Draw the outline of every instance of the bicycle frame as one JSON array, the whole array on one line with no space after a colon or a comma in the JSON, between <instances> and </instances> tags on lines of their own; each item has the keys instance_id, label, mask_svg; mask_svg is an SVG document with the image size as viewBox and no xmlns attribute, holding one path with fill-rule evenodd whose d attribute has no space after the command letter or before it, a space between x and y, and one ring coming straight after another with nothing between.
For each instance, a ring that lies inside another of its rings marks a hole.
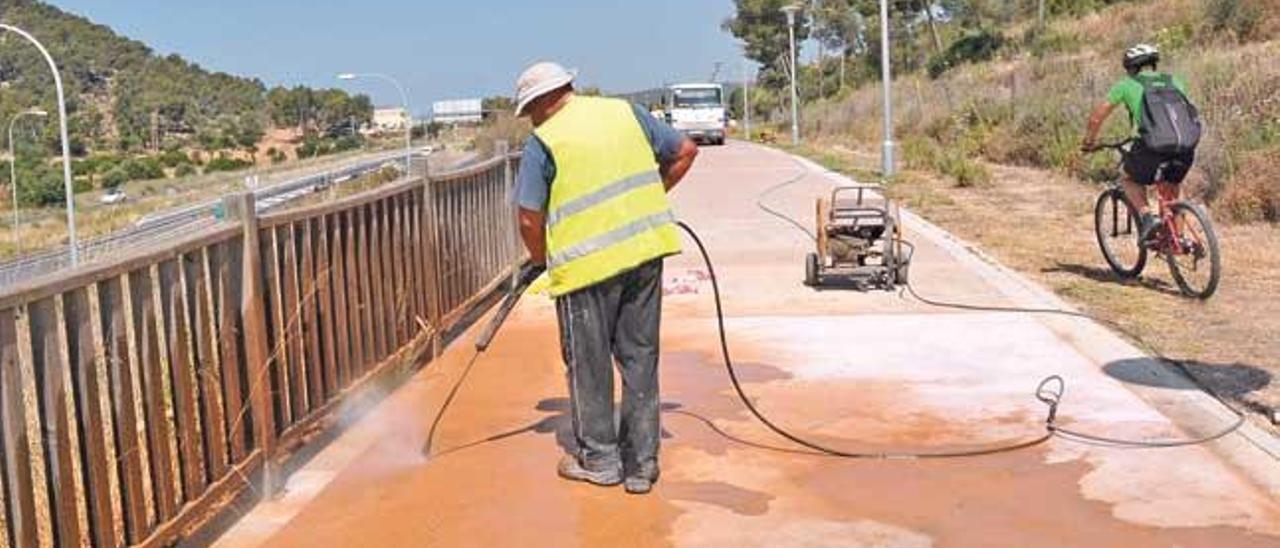
<instances>
[{"instance_id":1,"label":"bicycle frame","mask_svg":"<svg viewBox=\"0 0 1280 548\"><path fill-rule=\"evenodd\" d=\"M1174 255L1180 255L1187 252L1186 246L1183 245L1182 229L1178 220L1173 213L1173 205L1180 202L1179 191L1179 185L1165 182L1160 182L1155 185L1158 203L1158 213L1166 229L1162 231L1156 248L1158 252Z\"/></svg>"},{"instance_id":2,"label":"bicycle frame","mask_svg":"<svg viewBox=\"0 0 1280 548\"><path fill-rule=\"evenodd\" d=\"M1156 252L1175 256L1184 254L1189 251L1184 243L1182 232L1182 228L1173 213L1173 205L1182 202L1180 195L1180 185L1162 181L1155 183L1157 199L1157 211L1165 229L1159 232L1157 242L1151 246ZM1103 145L1098 148L1111 148L1120 153L1121 158L1117 165L1122 175L1110 183L1111 189L1124 193L1125 176L1123 172L1124 161L1131 152L1130 146L1133 140L1113 144ZM1197 244L1204 245L1200 239L1199 235L1194 235ZM1161 176L1162 172L1158 172L1156 176Z\"/></svg>"}]
</instances>

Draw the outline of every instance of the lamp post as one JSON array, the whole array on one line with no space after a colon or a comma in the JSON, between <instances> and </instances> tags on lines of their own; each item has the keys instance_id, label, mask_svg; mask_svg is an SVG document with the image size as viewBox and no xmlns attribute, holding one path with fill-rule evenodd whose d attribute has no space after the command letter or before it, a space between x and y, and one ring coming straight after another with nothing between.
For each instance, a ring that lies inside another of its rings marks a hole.
<instances>
[{"instance_id":1,"label":"lamp post","mask_svg":"<svg viewBox=\"0 0 1280 548\"><path fill-rule=\"evenodd\" d=\"M57 97L60 122L60 131L63 165L64 185L69 242L69 251L70 263L73 267L78 265L78 243L75 220L74 190L73 186L69 148L68 129L65 102L61 77L56 64L44 46L30 34L19 28L5 24L0 24L0 30L10 31L21 36L33 44L38 49L45 59L53 75Z\"/></svg>"},{"instance_id":2,"label":"lamp post","mask_svg":"<svg viewBox=\"0 0 1280 548\"><path fill-rule=\"evenodd\" d=\"M782 8L787 17L790 51L790 72L791 80L790 85L792 118L791 122L792 144L799 145L798 113L797 72L796 60L795 35L794 31L795 23L795 15L801 8L797 5L789 5Z\"/></svg>"},{"instance_id":3,"label":"lamp post","mask_svg":"<svg viewBox=\"0 0 1280 548\"><path fill-rule=\"evenodd\" d=\"M406 118L405 123L405 175L410 176L412 151L411 143L412 119L409 108L408 94L403 86L395 79L388 75L380 73L343 73L336 76L338 79L350 81L359 78L376 78L384 80L392 84L400 94Z\"/></svg>"},{"instance_id":4,"label":"lamp post","mask_svg":"<svg viewBox=\"0 0 1280 548\"><path fill-rule=\"evenodd\" d=\"M894 150L892 116L892 94L890 44L888 19L889 13L887 0L880 0L881 38L881 54L883 97L883 114L882 173L883 177L889 177L895 174Z\"/></svg>"},{"instance_id":5,"label":"lamp post","mask_svg":"<svg viewBox=\"0 0 1280 548\"><path fill-rule=\"evenodd\" d=\"M13 218L13 234L15 249L21 252L21 240L19 236L19 216L16 171L16 156L13 131L15 123L24 116L47 117L48 113L43 110L32 108L13 115L8 128L8 141L11 171L10 182L12 194Z\"/></svg>"},{"instance_id":6,"label":"lamp post","mask_svg":"<svg viewBox=\"0 0 1280 548\"><path fill-rule=\"evenodd\" d=\"M743 112L745 136L748 142L752 140L751 129L750 80L747 61L744 59L742 62L743 84L743 94L744 108Z\"/></svg>"}]
</instances>

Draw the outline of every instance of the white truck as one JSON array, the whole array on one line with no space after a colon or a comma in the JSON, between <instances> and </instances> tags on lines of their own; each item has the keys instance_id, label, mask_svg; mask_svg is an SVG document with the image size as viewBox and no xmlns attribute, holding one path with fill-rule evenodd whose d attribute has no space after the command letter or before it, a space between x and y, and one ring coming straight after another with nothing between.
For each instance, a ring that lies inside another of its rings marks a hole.
<instances>
[{"instance_id":1,"label":"white truck","mask_svg":"<svg viewBox=\"0 0 1280 548\"><path fill-rule=\"evenodd\" d=\"M724 145L728 116L724 101L724 91L722 85L710 83L689 83L670 86L667 96L667 120L674 128L700 143Z\"/></svg>"}]
</instances>

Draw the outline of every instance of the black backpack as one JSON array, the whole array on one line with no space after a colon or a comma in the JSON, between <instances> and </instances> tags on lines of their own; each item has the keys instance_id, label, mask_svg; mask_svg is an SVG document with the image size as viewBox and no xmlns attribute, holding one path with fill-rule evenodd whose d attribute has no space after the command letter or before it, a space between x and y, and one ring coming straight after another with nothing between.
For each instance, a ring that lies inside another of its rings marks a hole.
<instances>
[{"instance_id":1,"label":"black backpack","mask_svg":"<svg viewBox=\"0 0 1280 548\"><path fill-rule=\"evenodd\" d=\"M1135 78L1143 87L1143 109L1140 119L1139 135L1143 147L1160 154L1173 156L1191 153L1195 150L1201 138L1202 128L1197 108L1190 101L1174 84L1171 75L1161 74L1153 78Z\"/></svg>"}]
</instances>

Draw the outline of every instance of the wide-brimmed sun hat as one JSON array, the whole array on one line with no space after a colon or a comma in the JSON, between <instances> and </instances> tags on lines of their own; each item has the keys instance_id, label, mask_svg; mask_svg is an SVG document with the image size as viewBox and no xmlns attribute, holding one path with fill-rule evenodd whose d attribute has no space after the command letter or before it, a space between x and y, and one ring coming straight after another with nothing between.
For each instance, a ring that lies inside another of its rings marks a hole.
<instances>
[{"instance_id":1,"label":"wide-brimmed sun hat","mask_svg":"<svg viewBox=\"0 0 1280 548\"><path fill-rule=\"evenodd\" d=\"M536 98L572 82L576 78L577 72L576 68L571 70L553 62L538 62L526 69L519 77L516 84L516 116L523 116L525 107Z\"/></svg>"}]
</instances>

